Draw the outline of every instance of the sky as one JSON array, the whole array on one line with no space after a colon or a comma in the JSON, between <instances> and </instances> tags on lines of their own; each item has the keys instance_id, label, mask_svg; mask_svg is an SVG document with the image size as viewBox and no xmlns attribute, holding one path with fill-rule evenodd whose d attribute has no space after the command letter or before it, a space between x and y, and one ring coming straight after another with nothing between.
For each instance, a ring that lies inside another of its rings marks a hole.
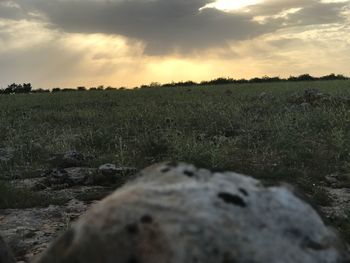
<instances>
[{"instance_id":1,"label":"sky","mask_svg":"<svg viewBox=\"0 0 350 263\"><path fill-rule=\"evenodd\" d=\"M152 0L0 0L0 87L5 88L8 84L30 82L36 88L72 87L81 86L91 87L101 85L119 87L132 87L153 82L165 83L175 81L196 81L209 80L220 77L245 78L258 77L267 75L285 77L307 73L317 76L333 73L350 75L350 0Z\"/></svg>"}]
</instances>

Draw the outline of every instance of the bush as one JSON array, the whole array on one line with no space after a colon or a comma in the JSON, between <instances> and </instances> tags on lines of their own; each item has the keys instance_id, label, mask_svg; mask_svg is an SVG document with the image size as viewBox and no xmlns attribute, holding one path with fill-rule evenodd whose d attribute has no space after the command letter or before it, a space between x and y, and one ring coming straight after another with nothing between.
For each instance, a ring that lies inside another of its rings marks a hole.
<instances>
[{"instance_id":1,"label":"bush","mask_svg":"<svg viewBox=\"0 0 350 263\"><path fill-rule=\"evenodd\" d=\"M23 83L23 85L14 83L10 85L8 85L8 87L2 92L6 94L23 93L28 93L32 91L32 85L29 83Z\"/></svg>"},{"instance_id":2,"label":"bush","mask_svg":"<svg viewBox=\"0 0 350 263\"><path fill-rule=\"evenodd\" d=\"M53 88L52 91L54 94L56 92L60 92L62 90L59 88Z\"/></svg>"},{"instance_id":3,"label":"bush","mask_svg":"<svg viewBox=\"0 0 350 263\"><path fill-rule=\"evenodd\" d=\"M86 91L87 90L86 87L82 86L77 87L77 90L80 91Z\"/></svg>"}]
</instances>

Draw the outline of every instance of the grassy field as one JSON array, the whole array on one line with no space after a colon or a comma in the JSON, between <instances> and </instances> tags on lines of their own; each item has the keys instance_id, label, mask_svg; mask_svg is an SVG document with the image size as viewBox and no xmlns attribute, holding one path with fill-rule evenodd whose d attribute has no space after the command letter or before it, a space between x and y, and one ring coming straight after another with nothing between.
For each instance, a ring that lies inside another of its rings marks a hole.
<instances>
[{"instance_id":1,"label":"grassy field","mask_svg":"<svg viewBox=\"0 0 350 263\"><path fill-rule=\"evenodd\" d=\"M0 162L0 178L29 177L39 169L49 168L47 160L52 154L74 149L93 157L89 165L95 167L106 162L124 166L133 166L141 169L153 163L168 160L184 161L215 170L232 170L262 179L268 183L289 182L296 186L313 198L317 204L327 204L329 198L321 187L327 174L338 173L342 175L346 184L349 180L350 172L350 81L317 81L313 82L295 82L231 85L204 87L153 88L133 90L66 92L38 94L8 95L0 95L0 148L11 148L15 157L9 162ZM306 89L318 89L321 94Z\"/></svg>"}]
</instances>

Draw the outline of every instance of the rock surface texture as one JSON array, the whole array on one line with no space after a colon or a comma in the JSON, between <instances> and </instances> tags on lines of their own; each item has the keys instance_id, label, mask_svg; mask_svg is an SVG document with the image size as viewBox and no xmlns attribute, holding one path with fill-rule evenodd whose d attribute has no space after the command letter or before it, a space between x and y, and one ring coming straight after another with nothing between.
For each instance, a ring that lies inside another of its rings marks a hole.
<instances>
[{"instance_id":1,"label":"rock surface texture","mask_svg":"<svg viewBox=\"0 0 350 263\"><path fill-rule=\"evenodd\" d=\"M0 209L0 234L7 242L15 257L18 262L26 263L31 261L33 257L45 250L51 241L64 231L69 225L83 215L90 206L110 194L130 179L134 177L138 170L132 167L123 167L112 164L100 165L102 169L89 167L76 167L62 168L62 160L78 158L86 161L88 157L74 151L70 151L64 154L56 154L50 159L56 167L45 170L39 170L29 178L24 178L19 174L16 179L11 180L10 184L21 190L30 191L50 200L61 200L55 204L48 207L36 207L9 209ZM2 150L0 147L0 163L1 159Z\"/></svg>"},{"instance_id":2,"label":"rock surface texture","mask_svg":"<svg viewBox=\"0 0 350 263\"><path fill-rule=\"evenodd\" d=\"M265 187L257 180L231 172L215 173L186 164L167 163L153 166L142 171L137 178L118 190L113 194L94 206L57 240L39 257L33 262L40 263L116 262L127 263L185 263L189 262L234 263L260 262L279 263L299 262L332 263L350 262L345 247L335 233L326 226L313 208L284 187Z\"/></svg>"},{"instance_id":3,"label":"rock surface texture","mask_svg":"<svg viewBox=\"0 0 350 263\"><path fill-rule=\"evenodd\" d=\"M83 202L76 200L71 200L65 207L54 206L50 206L46 208L14 209L8 209L0 210L0 233L6 240L17 260L28 262L37 254L38 254L45 250L50 242L66 229L68 224L87 210L88 206ZM0 255L1 253L1 244L0 246ZM0 257L0 263L3 263Z\"/></svg>"}]
</instances>

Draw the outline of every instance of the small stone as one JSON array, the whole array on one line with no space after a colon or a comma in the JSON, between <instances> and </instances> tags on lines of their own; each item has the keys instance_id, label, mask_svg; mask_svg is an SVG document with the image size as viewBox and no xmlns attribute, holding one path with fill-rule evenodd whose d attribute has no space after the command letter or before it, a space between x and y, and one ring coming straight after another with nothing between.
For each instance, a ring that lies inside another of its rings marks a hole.
<instances>
[{"instance_id":1,"label":"small stone","mask_svg":"<svg viewBox=\"0 0 350 263\"><path fill-rule=\"evenodd\" d=\"M118 171L116 166L113 164L104 164L100 166L98 170L100 170L98 171L104 175L115 175L117 172Z\"/></svg>"},{"instance_id":2,"label":"small stone","mask_svg":"<svg viewBox=\"0 0 350 263\"><path fill-rule=\"evenodd\" d=\"M83 166L84 164L85 158L83 154L73 150L70 151L66 152L63 157L62 164L65 168L72 167L76 167Z\"/></svg>"}]
</instances>

